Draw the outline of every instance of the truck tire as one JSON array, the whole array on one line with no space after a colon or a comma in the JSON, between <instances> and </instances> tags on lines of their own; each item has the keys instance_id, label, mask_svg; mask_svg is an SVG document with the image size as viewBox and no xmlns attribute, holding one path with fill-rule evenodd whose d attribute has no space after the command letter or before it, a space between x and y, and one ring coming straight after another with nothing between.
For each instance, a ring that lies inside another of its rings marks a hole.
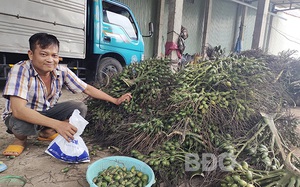
<instances>
[{"instance_id":1,"label":"truck tire","mask_svg":"<svg viewBox=\"0 0 300 187\"><path fill-rule=\"evenodd\" d=\"M106 86L109 84L110 80L111 77L121 72L122 72L123 68L120 62L117 60L111 57L106 57L102 59L101 59L97 67L97 76L96 74L97 81L100 85L101 86Z\"/></svg>"}]
</instances>

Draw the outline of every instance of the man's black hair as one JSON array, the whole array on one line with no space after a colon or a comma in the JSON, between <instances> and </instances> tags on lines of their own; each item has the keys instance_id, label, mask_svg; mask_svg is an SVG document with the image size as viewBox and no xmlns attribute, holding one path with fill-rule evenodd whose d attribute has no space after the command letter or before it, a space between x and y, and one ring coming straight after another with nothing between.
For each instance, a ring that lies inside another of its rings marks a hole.
<instances>
[{"instance_id":1,"label":"man's black hair","mask_svg":"<svg viewBox=\"0 0 300 187\"><path fill-rule=\"evenodd\" d=\"M59 49L59 42L57 38L53 35L45 33L37 33L33 35L32 35L29 40L30 50L33 51L35 50L37 45L41 46L39 47L43 49L44 49L51 45L57 45Z\"/></svg>"}]
</instances>

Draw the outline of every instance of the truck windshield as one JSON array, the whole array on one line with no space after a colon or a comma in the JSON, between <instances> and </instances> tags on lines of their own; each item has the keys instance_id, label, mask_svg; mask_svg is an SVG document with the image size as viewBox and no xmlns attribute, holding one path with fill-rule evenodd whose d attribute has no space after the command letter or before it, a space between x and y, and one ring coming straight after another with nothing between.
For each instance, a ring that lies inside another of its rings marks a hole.
<instances>
[{"instance_id":1,"label":"truck windshield","mask_svg":"<svg viewBox=\"0 0 300 187\"><path fill-rule=\"evenodd\" d=\"M109 4L106 4L106 7L103 3L103 20L104 22L117 25L123 28L131 39L137 40L137 30L132 18L129 12L125 9L124 8Z\"/></svg>"}]
</instances>

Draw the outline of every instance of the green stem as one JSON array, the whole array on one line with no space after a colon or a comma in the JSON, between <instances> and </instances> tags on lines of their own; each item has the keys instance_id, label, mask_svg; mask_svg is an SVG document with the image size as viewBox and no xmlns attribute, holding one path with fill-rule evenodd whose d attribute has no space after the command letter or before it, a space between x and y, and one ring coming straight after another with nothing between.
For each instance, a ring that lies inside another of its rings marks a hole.
<instances>
[{"instance_id":1,"label":"green stem","mask_svg":"<svg viewBox=\"0 0 300 187\"><path fill-rule=\"evenodd\" d=\"M278 173L281 173L282 174L286 172L287 171L283 169L279 169L274 171L270 171L260 170L250 169L250 172L251 170L254 174L255 172L258 173L262 173L269 176L270 175L274 175Z\"/></svg>"},{"instance_id":2,"label":"green stem","mask_svg":"<svg viewBox=\"0 0 300 187\"><path fill-rule=\"evenodd\" d=\"M203 70L205 71L203 71L190 82L189 85L193 85L191 84L195 81L205 73L213 66L211 65L207 65L209 66L205 69Z\"/></svg>"},{"instance_id":3,"label":"green stem","mask_svg":"<svg viewBox=\"0 0 300 187\"><path fill-rule=\"evenodd\" d=\"M246 146L254 140L255 140L258 135L263 131L266 126L268 126L268 124L264 124L252 137L248 140L238 152L235 156L236 159L246 147Z\"/></svg>"},{"instance_id":4,"label":"green stem","mask_svg":"<svg viewBox=\"0 0 300 187\"><path fill-rule=\"evenodd\" d=\"M286 173L284 172L280 173L274 173L271 175L263 176L265 177L257 179L254 181L258 183L259 182L261 182L268 179L272 179L278 177L280 177L281 179L281 177L286 175Z\"/></svg>"}]
</instances>

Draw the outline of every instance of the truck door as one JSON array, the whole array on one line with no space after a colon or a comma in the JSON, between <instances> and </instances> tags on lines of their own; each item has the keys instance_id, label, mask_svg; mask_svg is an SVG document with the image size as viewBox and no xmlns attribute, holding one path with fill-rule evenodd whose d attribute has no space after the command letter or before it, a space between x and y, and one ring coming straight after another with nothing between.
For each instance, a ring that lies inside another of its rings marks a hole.
<instances>
[{"instance_id":1,"label":"truck door","mask_svg":"<svg viewBox=\"0 0 300 187\"><path fill-rule=\"evenodd\" d=\"M143 56L144 50L144 46L143 39L135 20L130 10L125 6L121 4L117 3L102 1L102 16L100 12L100 16L102 17L102 30L100 40L100 50L102 54L109 53L115 53L121 55L124 59L126 64L129 64L133 62L137 62L141 61Z\"/></svg>"}]
</instances>

